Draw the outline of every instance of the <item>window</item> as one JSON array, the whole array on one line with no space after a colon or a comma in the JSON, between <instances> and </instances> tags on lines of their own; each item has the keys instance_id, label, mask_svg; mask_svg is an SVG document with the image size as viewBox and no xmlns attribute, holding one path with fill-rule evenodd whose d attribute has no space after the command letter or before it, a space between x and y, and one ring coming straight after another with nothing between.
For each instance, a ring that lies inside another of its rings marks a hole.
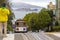
<instances>
[{"instance_id":1,"label":"window","mask_svg":"<svg viewBox=\"0 0 60 40\"><path fill-rule=\"evenodd\" d=\"M19 26L19 23L17 21L16 26Z\"/></svg>"}]
</instances>

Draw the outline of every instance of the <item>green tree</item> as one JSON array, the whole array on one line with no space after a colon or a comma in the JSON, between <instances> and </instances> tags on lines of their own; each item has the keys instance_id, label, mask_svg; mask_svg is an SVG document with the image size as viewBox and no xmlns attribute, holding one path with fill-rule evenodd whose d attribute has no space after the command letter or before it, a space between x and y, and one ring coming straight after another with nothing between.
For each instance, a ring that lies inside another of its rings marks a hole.
<instances>
[{"instance_id":1,"label":"green tree","mask_svg":"<svg viewBox=\"0 0 60 40\"><path fill-rule=\"evenodd\" d=\"M10 10L10 14L8 18L8 28L7 26L8 30L13 31L12 25L12 21L15 17L14 12L13 14L10 4L9 6L9 2L7 5L9 10Z\"/></svg>"},{"instance_id":2,"label":"green tree","mask_svg":"<svg viewBox=\"0 0 60 40\"><path fill-rule=\"evenodd\" d=\"M26 16L22 19L25 20L28 24L29 26L29 19L35 14L37 13L33 12L31 13L26 14Z\"/></svg>"},{"instance_id":3,"label":"green tree","mask_svg":"<svg viewBox=\"0 0 60 40\"><path fill-rule=\"evenodd\" d=\"M6 1L7 0L0 0L0 7L2 3Z\"/></svg>"},{"instance_id":4,"label":"green tree","mask_svg":"<svg viewBox=\"0 0 60 40\"><path fill-rule=\"evenodd\" d=\"M32 31L35 31L40 29L38 25L38 14L36 13L34 13L34 15L30 17L29 21L30 25Z\"/></svg>"},{"instance_id":5,"label":"green tree","mask_svg":"<svg viewBox=\"0 0 60 40\"><path fill-rule=\"evenodd\" d=\"M33 14L30 13L26 14L26 16L22 19L25 20L28 24L29 19L32 15Z\"/></svg>"},{"instance_id":6,"label":"green tree","mask_svg":"<svg viewBox=\"0 0 60 40\"><path fill-rule=\"evenodd\" d=\"M41 29L42 28L49 26L48 25L51 21L51 19L47 11L48 10L44 8L39 12L38 17L38 23Z\"/></svg>"},{"instance_id":7,"label":"green tree","mask_svg":"<svg viewBox=\"0 0 60 40\"><path fill-rule=\"evenodd\" d=\"M48 30L51 31L53 31L53 26L56 24L53 24L55 20L54 16L55 17L54 13L53 15L53 10L48 10L49 15L51 19L50 26L49 24ZM50 29L51 30L49 30L49 29Z\"/></svg>"},{"instance_id":8,"label":"green tree","mask_svg":"<svg viewBox=\"0 0 60 40\"><path fill-rule=\"evenodd\" d=\"M49 14L48 13L47 9L43 8L40 12L36 13L36 12L29 13L24 17L24 21L25 19L26 21L29 25L29 28L33 30L37 30L47 27L50 22L51 22L51 18Z\"/></svg>"},{"instance_id":9,"label":"green tree","mask_svg":"<svg viewBox=\"0 0 60 40\"><path fill-rule=\"evenodd\" d=\"M31 29L31 23L30 22L32 17L36 17L33 15L37 15L37 13L35 12L30 13L26 14L26 16L22 19L26 21L29 26L29 29Z\"/></svg>"}]
</instances>

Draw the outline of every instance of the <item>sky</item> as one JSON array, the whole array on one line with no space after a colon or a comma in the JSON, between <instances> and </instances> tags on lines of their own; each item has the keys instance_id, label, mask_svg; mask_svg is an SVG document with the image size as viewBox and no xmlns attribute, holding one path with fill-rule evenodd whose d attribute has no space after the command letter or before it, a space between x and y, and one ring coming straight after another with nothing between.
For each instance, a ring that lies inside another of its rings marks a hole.
<instances>
[{"instance_id":1,"label":"sky","mask_svg":"<svg viewBox=\"0 0 60 40\"><path fill-rule=\"evenodd\" d=\"M43 7L47 8L47 4L48 6L49 2L53 2L53 4L55 4L55 0L10 0L12 4L13 3L20 3L21 2L33 5ZM15 11L16 19L15 20L18 18L23 18L25 16L23 15L27 15L23 12L23 13ZM14 20L13 19L13 21L14 21Z\"/></svg>"},{"instance_id":2,"label":"sky","mask_svg":"<svg viewBox=\"0 0 60 40\"><path fill-rule=\"evenodd\" d=\"M52 3L55 4L55 0L12 0L11 2L14 3L21 2L30 4L42 7L47 7L47 6L49 3L50 1L54 2Z\"/></svg>"}]
</instances>

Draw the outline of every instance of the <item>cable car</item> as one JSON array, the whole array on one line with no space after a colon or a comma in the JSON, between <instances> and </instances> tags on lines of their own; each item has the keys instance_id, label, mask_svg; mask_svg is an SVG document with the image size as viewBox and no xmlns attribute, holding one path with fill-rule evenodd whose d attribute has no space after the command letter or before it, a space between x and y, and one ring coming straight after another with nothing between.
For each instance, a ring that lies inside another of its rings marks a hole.
<instances>
[{"instance_id":1,"label":"cable car","mask_svg":"<svg viewBox=\"0 0 60 40\"><path fill-rule=\"evenodd\" d=\"M14 32L27 32L28 30L28 26L26 22L24 20L18 19L15 23L15 27L16 25Z\"/></svg>"}]
</instances>

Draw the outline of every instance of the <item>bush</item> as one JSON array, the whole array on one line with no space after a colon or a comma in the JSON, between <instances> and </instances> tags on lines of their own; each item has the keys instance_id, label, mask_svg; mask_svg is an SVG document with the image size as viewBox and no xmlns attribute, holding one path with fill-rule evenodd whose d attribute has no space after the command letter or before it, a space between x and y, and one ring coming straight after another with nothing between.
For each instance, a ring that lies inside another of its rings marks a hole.
<instances>
[{"instance_id":1,"label":"bush","mask_svg":"<svg viewBox=\"0 0 60 40\"><path fill-rule=\"evenodd\" d=\"M53 26L53 31L57 31L56 32L60 31L60 26Z\"/></svg>"},{"instance_id":2,"label":"bush","mask_svg":"<svg viewBox=\"0 0 60 40\"><path fill-rule=\"evenodd\" d=\"M58 26L59 24L57 20L55 23L55 26Z\"/></svg>"}]
</instances>

